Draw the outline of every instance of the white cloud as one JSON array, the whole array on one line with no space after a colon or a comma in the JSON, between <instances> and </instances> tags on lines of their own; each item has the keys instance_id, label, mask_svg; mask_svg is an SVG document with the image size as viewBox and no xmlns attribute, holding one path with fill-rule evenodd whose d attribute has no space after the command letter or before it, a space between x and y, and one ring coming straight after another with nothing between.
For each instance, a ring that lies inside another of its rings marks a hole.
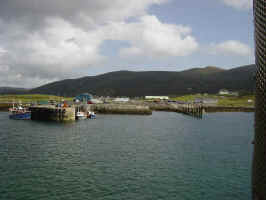
<instances>
[{"instance_id":1,"label":"white cloud","mask_svg":"<svg viewBox=\"0 0 266 200\"><path fill-rule=\"evenodd\" d=\"M2 56L2 55L7 53L8 52L4 49L0 47L0 56Z\"/></svg>"},{"instance_id":2,"label":"white cloud","mask_svg":"<svg viewBox=\"0 0 266 200\"><path fill-rule=\"evenodd\" d=\"M198 48L198 44L195 38L191 36L191 29L186 26L162 23L154 16L145 15L140 17L138 21L129 23L125 22L112 22L102 25L98 25L93 28L87 30L64 19L59 17L45 17L42 29L29 32L23 24L11 23L1 23L0 31L2 32L0 39L4 46L0 50L4 56L2 56L2 65L9 66L9 78L3 76L0 82L1 85L5 85L13 80L23 83L29 87L35 86L46 81L50 81L70 77L85 76L79 71L86 69L90 66L96 66L106 61L104 56L101 55L100 49L105 40L114 40L125 41L131 44L129 48L120 49L120 54L124 56L145 56L154 57L185 56L191 54ZM19 74L20 78L14 78ZM32 81L25 81L26 79Z\"/></svg>"},{"instance_id":3,"label":"white cloud","mask_svg":"<svg viewBox=\"0 0 266 200\"><path fill-rule=\"evenodd\" d=\"M47 82L65 78L84 76L80 71L85 71L90 66L96 66L101 65L105 61L105 57L101 55L100 49L105 40L119 40L128 41L133 44L137 44L138 39L134 35L134 27L139 26L139 32L150 29L146 27L149 24L133 23L129 24L126 19L133 18L136 22L140 16L147 15L147 10L151 5L164 3L169 0L136 0L132 1L118 0L104 0L90 1L78 0L74 1L56 0L14 0L10 1L2 1L0 9L0 64L1 68L0 79L0 86L11 85L16 85L28 87L33 87ZM127 27L125 32L122 28Z\"/></svg>"},{"instance_id":4,"label":"white cloud","mask_svg":"<svg viewBox=\"0 0 266 200\"><path fill-rule=\"evenodd\" d=\"M238 9L242 10L251 9L253 5L252 0L223 0L224 3L228 6Z\"/></svg>"},{"instance_id":5,"label":"white cloud","mask_svg":"<svg viewBox=\"0 0 266 200\"><path fill-rule=\"evenodd\" d=\"M0 64L0 72L3 73L1 72L5 72L9 71L9 66L8 65L4 65Z\"/></svg>"},{"instance_id":6,"label":"white cloud","mask_svg":"<svg viewBox=\"0 0 266 200\"><path fill-rule=\"evenodd\" d=\"M141 18L139 22L134 23L130 24L125 24L120 32L120 37L123 38L129 42L131 46L128 48L121 49L120 54L123 56L132 56L132 55L156 57L165 56L186 56L192 53L197 50L198 44L195 38L191 36L191 29L188 27L180 25L166 24L160 22L156 16L150 16L146 15Z\"/></svg>"},{"instance_id":7,"label":"white cloud","mask_svg":"<svg viewBox=\"0 0 266 200\"><path fill-rule=\"evenodd\" d=\"M0 47L0 71L1 73L9 71L9 66L5 64L5 56L7 53L7 52L4 48Z\"/></svg>"},{"instance_id":8,"label":"white cloud","mask_svg":"<svg viewBox=\"0 0 266 200\"><path fill-rule=\"evenodd\" d=\"M11 85L17 85L23 87L34 87L52 81L65 78L72 78L86 75L80 73L90 66L104 65L107 58L101 54L101 46L106 40L123 41L130 45L126 48L120 48L119 54L126 57L131 56L150 57L158 59L160 57L167 57L186 56L191 54L197 50L199 45L193 36L191 28L183 25L162 23L156 16L148 15L147 10L151 5L164 3L169 0L136 0L132 1L118 0L111 1L107 0L88 1L78 0L74 2L70 1L66 2L62 0L48 0L44 1L28 0L15 0L9 3L4 2L1 6L0 11L0 45L0 86ZM134 20L127 21L131 16ZM15 13L11 16L7 13Z\"/></svg>"},{"instance_id":9,"label":"white cloud","mask_svg":"<svg viewBox=\"0 0 266 200\"><path fill-rule=\"evenodd\" d=\"M16 20L26 17L34 23L41 21L47 16L54 17L59 17L75 23L80 24L80 17L84 17L87 23L89 21L93 24L104 23L112 21L123 21L128 18L131 17L141 16L145 14L148 8L152 5L157 4L161 4L166 2L169 0L132 0L128 1L122 0L77 0L73 1L59 0L13 0L11 1L7 1L1 2L0 12L0 16L11 18L16 18Z\"/></svg>"},{"instance_id":10,"label":"white cloud","mask_svg":"<svg viewBox=\"0 0 266 200\"><path fill-rule=\"evenodd\" d=\"M99 54L99 47L102 41L94 32L86 32L79 28L62 19L58 18L51 18L46 20L47 25L46 28L39 32L29 35L26 40L22 42L22 47L26 48L30 52L29 56L25 59L23 61L29 64L36 65L43 63L46 66L55 66L55 65L59 68L67 69L71 69L77 67L82 67L99 62L103 58Z\"/></svg>"},{"instance_id":11,"label":"white cloud","mask_svg":"<svg viewBox=\"0 0 266 200\"><path fill-rule=\"evenodd\" d=\"M252 52L251 48L247 45L239 41L233 40L229 40L224 42L216 44L212 44L209 49L209 52L212 54L217 54L232 55L230 54L241 56L247 56L252 54Z\"/></svg>"},{"instance_id":12,"label":"white cloud","mask_svg":"<svg viewBox=\"0 0 266 200\"><path fill-rule=\"evenodd\" d=\"M0 48L0 66L1 72L6 71L8 65L9 74L0 73L0 85L5 85L15 80L18 84L23 83L23 85L30 84L26 87L32 87L44 82L43 80L49 81L69 77L70 73L73 77L80 76L79 71L81 69L102 62L105 58L99 54L100 45L103 41L101 37L98 37L96 31L87 32L80 28L60 18L47 18L45 21L44 27L38 31L28 32L22 24L2 24L3 33L0 37L0 41L3 41L4 48Z\"/></svg>"}]
</instances>

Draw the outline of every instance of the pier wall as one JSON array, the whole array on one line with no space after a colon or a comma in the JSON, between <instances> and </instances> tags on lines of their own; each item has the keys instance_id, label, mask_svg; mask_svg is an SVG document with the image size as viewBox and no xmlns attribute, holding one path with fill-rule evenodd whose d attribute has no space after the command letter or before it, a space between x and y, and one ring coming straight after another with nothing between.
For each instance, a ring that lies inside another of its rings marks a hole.
<instances>
[{"instance_id":1,"label":"pier wall","mask_svg":"<svg viewBox=\"0 0 266 200\"><path fill-rule=\"evenodd\" d=\"M64 108L57 108L54 106L34 106L36 107L31 107L29 108L31 112L31 119L33 120L52 121L60 121L64 122L73 121L75 120L75 109L74 107Z\"/></svg>"},{"instance_id":2,"label":"pier wall","mask_svg":"<svg viewBox=\"0 0 266 200\"><path fill-rule=\"evenodd\" d=\"M152 114L152 110L147 106L137 105L117 104L94 104L90 106L90 109L98 113L109 114L131 114L146 115L150 115Z\"/></svg>"},{"instance_id":3,"label":"pier wall","mask_svg":"<svg viewBox=\"0 0 266 200\"><path fill-rule=\"evenodd\" d=\"M204 111L208 113L219 112L254 112L255 110L255 108L253 107L233 107L217 106L206 106L205 108L204 106Z\"/></svg>"},{"instance_id":4,"label":"pier wall","mask_svg":"<svg viewBox=\"0 0 266 200\"><path fill-rule=\"evenodd\" d=\"M11 108L12 107L12 103L0 103L0 111L8 111L10 107Z\"/></svg>"}]
</instances>

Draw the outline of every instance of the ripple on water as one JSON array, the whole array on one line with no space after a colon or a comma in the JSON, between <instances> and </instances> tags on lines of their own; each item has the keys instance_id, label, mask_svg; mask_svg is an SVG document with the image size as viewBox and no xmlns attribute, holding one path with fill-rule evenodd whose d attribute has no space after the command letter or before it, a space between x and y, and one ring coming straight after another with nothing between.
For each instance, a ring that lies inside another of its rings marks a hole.
<instances>
[{"instance_id":1,"label":"ripple on water","mask_svg":"<svg viewBox=\"0 0 266 200\"><path fill-rule=\"evenodd\" d=\"M252 147L251 143L253 132L253 113L224 113L208 114L201 120L174 113L156 112L151 116L101 115L95 120L85 120L70 124L63 124L26 121L13 121L8 119L7 113L0 113L0 199L83 199L168 199L189 199L193 200L204 199L243 199L250 199L250 179Z\"/></svg>"}]
</instances>

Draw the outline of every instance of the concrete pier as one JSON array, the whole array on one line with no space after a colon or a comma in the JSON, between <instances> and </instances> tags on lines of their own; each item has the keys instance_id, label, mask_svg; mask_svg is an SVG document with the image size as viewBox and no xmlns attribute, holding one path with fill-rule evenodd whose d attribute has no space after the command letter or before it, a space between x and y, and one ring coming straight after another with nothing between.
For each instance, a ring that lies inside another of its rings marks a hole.
<instances>
[{"instance_id":1,"label":"concrete pier","mask_svg":"<svg viewBox=\"0 0 266 200\"><path fill-rule=\"evenodd\" d=\"M180 105L176 105L176 112L181 113L192 116L192 117L201 118L202 118L203 114L205 111L203 106L201 105L203 104L186 104L182 105L182 104Z\"/></svg>"},{"instance_id":2,"label":"concrete pier","mask_svg":"<svg viewBox=\"0 0 266 200\"><path fill-rule=\"evenodd\" d=\"M220 112L254 112L255 110L255 108L253 107L234 107L230 106L232 107L227 106L229 107L223 106L205 106L204 109L207 113Z\"/></svg>"},{"instance_id":3,"label":"concrete pier","mask_svg":"<svg viewBox=\"0 0 266 200\"><path fill-rule=\"evenodd\" d=\"M70 107L64 108L58 107L60 108L50 105L46 105L48 106L34 106L29 108L29 109L31 112L31 119L33 120L52 121L59 121L63 122L74 121L75 119L75 107Z\"/></svg>"},{"instance_id":4,"label":"concrete pier","mask_svg":"<svg viewBox=\"0 0 266 200\"><path fill-rule=\"evenodd\" d=\"M55 121L60 121L64 122L71 121L75 121L76 113L77 111L81 111L86 113L89 111L94 111L97 115L97 113L104 114L118 114L151 115L153 111L164 111L181 113L187 115L198 118L202 118L204 113L215 112L253 112L255 108L251 107L236 107L212 106L207 106L203 104L193 104L195 103L187 104L179 104L167 102L156 103L152 102L138 102L122 103L100 104L77 104L70 107L57 107L53 105L40 105L28 107L31 112L31 116L32 120ZM7 111L11 104L0 104L1 109Z\"/></svg>"},{"instance_id":5,"label":"concrete pier","mask_svg":"<svg viewBox=\"0 0 266 200\"><path fill-rule=\"evenodd\" d=\"M90 108L91 110L97 112L97 113L110 114L129 114L146 115L150 115L152 114L152 110L147 106L141 105L137 105L119 104L94 104L90 106Z\"/></svg>"}]
</instances>

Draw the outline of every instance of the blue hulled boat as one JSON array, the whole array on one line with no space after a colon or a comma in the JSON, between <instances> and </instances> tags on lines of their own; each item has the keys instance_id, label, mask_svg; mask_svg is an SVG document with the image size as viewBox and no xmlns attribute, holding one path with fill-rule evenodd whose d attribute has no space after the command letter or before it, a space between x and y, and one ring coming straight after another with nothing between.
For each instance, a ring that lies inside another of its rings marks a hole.
<instances>
[{"instance_id":1,"label":"blue hulled boat","mask_svg":"<svg viewBox=\"0 0 266 200\"><path fill-rule=\"evenodd\" d=\"M9 117L10 119L19 120L27 120L31 119L31 112L27 110L27 109L20 106L18 107L16 107L12 106L14 107L9 109L10 113Z\"/></svg>"},{"instance_id":2,"label":"blue hulled boat","mask_svg":"<svg viewBox=\"0 0 266 200\"><path fill-rule=\"evenodd\" d=\"M89 111L87 115L87 118L94 119L96 118L96 114L93 112Z\"/></svg>"}]
</instances>

